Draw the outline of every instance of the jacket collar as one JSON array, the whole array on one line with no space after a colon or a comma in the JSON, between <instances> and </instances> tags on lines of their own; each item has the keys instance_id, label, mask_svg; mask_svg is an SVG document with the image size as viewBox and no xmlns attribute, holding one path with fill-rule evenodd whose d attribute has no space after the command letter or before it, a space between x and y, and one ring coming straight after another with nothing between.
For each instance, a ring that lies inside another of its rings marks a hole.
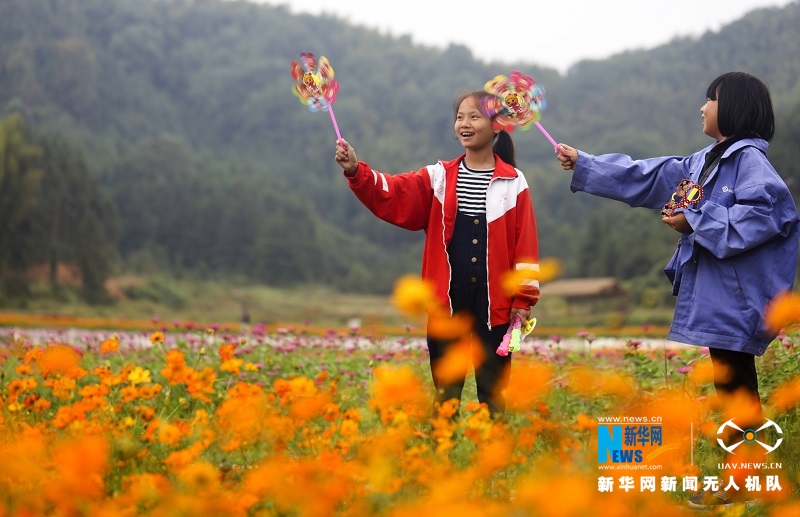
<instances>
[{"instance_id":1,"label":"jacket collar","mask_svg":"<svg viewBox=\"0 0 800 517\"><path fill-rule=\"evenodd\" d=\"M736 142L727 149L726 149L721 158L722 159L726 158L740 149L749 146L755 147L764 153L766 153L769 146L768 142L760 138L745 138ZM714 144L710 144L706 149L706 153L712 149Z\"/></svg>"},{"instance_id":2,"label":"jacket collar","mask_svg":"<svg viewBox=\"0 0 800 517\"><path fill-rule=\"evenodd\" d=\"M494 154L495 158L495 170L493 178L501 177L502 178L516 178L518 175L516 169L502 160L497 154ZM453 170L457 172L459 164L464 159L465 155L463 154L459 157L449 161L440 161L447 171Z\"/></svg>"}]
</instances>

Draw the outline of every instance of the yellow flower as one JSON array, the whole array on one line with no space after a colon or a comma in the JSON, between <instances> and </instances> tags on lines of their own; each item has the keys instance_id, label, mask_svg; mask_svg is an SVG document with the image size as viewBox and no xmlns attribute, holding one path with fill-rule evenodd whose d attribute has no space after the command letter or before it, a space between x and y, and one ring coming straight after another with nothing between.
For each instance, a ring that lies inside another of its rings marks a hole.
<instances>
[{"instance_id":1,"label":"yellow flower","mask_svg":"<svg viewBox=\"0 0 800 517\"><path fill-rule=\"evenodd\" d=\"M151 382L150 371L137 366L132 370L128 376L128 381L133 385L139 384L150 383Z\"/></svg>"},{"instance_id":2,"label":"yellow flower","mask_svg":"<svg viewBox=\"0 0 800 517\"><path fill-rule=\"evenodd\" d=\"M156 344L161 343L164 341L165 337L163 332L159 331L157 331L151 335L149 339L150 339L151 343Z\"/></svg>"}]
</instances>

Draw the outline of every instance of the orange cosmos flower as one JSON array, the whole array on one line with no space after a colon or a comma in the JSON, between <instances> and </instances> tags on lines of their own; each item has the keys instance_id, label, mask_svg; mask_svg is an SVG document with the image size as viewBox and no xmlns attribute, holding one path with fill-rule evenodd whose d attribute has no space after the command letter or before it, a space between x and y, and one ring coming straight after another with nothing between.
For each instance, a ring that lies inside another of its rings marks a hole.
<instances>
[{"instance_id":1,"label":"orange cosmos flower","mask_svg":"<svg viewBox=\"0 0 800 517\"><path fill-rule=\"evenodd\" d=\"M608 395L620 397L632 396L636 394L634 387L636 382L628 376L616 371L602 371L583 366L579 366L568 371L566 375L567 386L576 392L586 396L595 397Z\"/></svg>"},{"instance_id":2,"label":"orange cosmos flower","mask_svg":"<svg viewBox=\"0 0 800 517\"><path fill-rule=\"evenodd\" d=\"M473 361L473 352L477 355L481 355L482 351L479 346L473 347L470 338L465 338L449 345L444 355L434 366L434 376L440 379L447 384L463 379L467 374L471 361ZM475 356L476 365L482 363L483 357Z\"/></svg>"},{"instance_id":3,"label":"orange cosmos flower","mask_svg":"<svg viewBox=\"0 0 800 517\"><path fill-rule=\"evenodd\" d=\"M730 375L724 367L718 368L716 373L715 373L711 360L707 358L694 363L692 370L687 373L687 377L697 385L708 384L713 382L716 374L720 380L724 380Z\"/></svg>"},{"instance_id":4,"label":"orange cosmos flower","mask_svg":"<svg viewBox=\"0 0 800 517\"><path fill-rule=\"evenodd\" d=\"M770 395L769 402L774 408L780 412L788 411L800 404L800 374L791 379L782 383L774 389Z\"/></svg>"},{"instance_id":5,"label":"orange cosmos flower","mask_svg":"<svg viewBox=\"0 0 800 517\"><path fill-rule=\"evenodd\" d=\"M765 319L766 326L774 332L778 332L782 329L797 325L800 321L800 295L793 292L785 292L775 297L766 308Z\"/></svg>"},{"instance_id":6,"label":"orange cosmos flower","mask_svg":"<svg viewBox=\"0 0 800 517\"><path fill-rule=\"evenodd\" d=\"M295 401L291 409L290 413L293 418L301 422L307 421L319 416L323 416L326 410L332 402L330 396L327 392L321 392L312 396L300 398Z\"/></svg>"},{"instance_id":7,"label":"orange cosmos flower","mask_svg":"<svg viewBox=\"0 0 800 517\"><path fill-rule=\"evenodd\" d=\"M28 377L26 378L18 379L14 379L9 382L7 386L7 390L10 398L15 400L21 393L35 389L38 385L34 377Z\"/></svg>"},{"instance_id":8,"label":"orange cosmos flower","mask_svg":"<svg viewBox=\"0 0 800 517\"><path fill-rule=\"evenodd\" d=\"M223 446L229 450L235 449L247 442L253 442L259 437L265 423L269 408L263 392L251 392L246 395L226 399L218 407L216 413L216 423L219 429L220 439L226 442Z\"/></svg>"},{"instance_id":9,"label":"orange cosmos flower","mask_svg":"<svg viewBox=\"0 0 800 517\"><path fill-rule=\"evenodd\" d=\"M143 386L139 387L139 394L141 398L146 400L150 400L156 397L161 391L163 387L160 383L156 383L149 386Z\"/></svg>"},{"instance_id":10,"label":"orange cosmos flower","mask_svg":"<svg viewBox=\"0 0 800 517\"><path fill-rule=\"evenodd\" d=\"M237 359L231 358L221 363L220 368L221 371L226 371L231 373L234 375L240 375L242 364L245 362L241 359Z\"/></svg>"},{"instance_id":11,"label":"orange cosmos flower","mask_svg":"<svg viewBox=\"0 0 800 517\"><path fill-rule=\"evenodd\" d=\"M404 314L411 316L416 316L421 315L433 308L435 304L435 299L434 290L430 282L426 281L415 275L407 275L402 277L396 282L392 299L393 303L398 310Z\"/></svg>"},{"instance_id":12,"label":"orange cosmos flower","mask_svg":"<svg viewBox=\"0 0 800 517\"><path fill-rule=\"evenodd\" d=\"M560 261L554 258L546 258L539 261L538 268L513 270L507 272L501 278L501 285L505 293L512 296L520 291L520 287L533 281L538 281L540 284L554 280L561 274L563 267Z\"/></svg>"},{"instance_id":13,"label":"orange cosmos flower","mask_svg":"<svg viewBox=\"0 0 800 517\"><path fill-rule=\"evenodd\" d=\"M235 385L227 390L226 395L232 398L240 398L259 397L264 395L263 389L257 385L244 382L237 382Z\"/></svg>"},{"instance_id":14,"label":"orange cosmos flower","mask_svg":"<svg viewBox=\"0 0 800 517\"><path fill-rule=\"evenodd\" d=\"M185 358L183 352L176 349L171 349L166 355L166 359L167 363L161 371L161 375L172 385L176 385L185 381L190 369L186 367Z\"/></svg>"},{"instance_id":15,"label":"orange cosmos flower","mask_svg":"<svg viewBox=\"0 0 800 517\"><path fill-rule=\"evenodd\" d=\"M410 367L379 367L374 370L374 377L370 407L377 408L416 406L426 404L428 397L422 382Z\"/></svg>"},{"instance_id":16,"label":"orange cosmos flower","mask_svg":"<svg viewBox=\"0 0 800 517\"><path fill-rule=\"evenodd\" d=\"M289 383L291 388L292 394L298 397L305 397L315 395L318 391L316 384L310 379L304 376L301 376L290 379Z\"/></svg>"},{"instance_id":17,"label":"orange cosmos flower","mask_svg":"<svg viewBox=\"0 0 800 517\"><path fill-rule=\"evenodd\" d=\"M200 460L187 466L178 476L181 483L186 489L188 493L198 494L216 490L219 486L220 480L220 472L218 468L205 460Z\"/></svg>"},{"instance_id":18,"label":"orange cosmos flower","mask_svg":"<svg viewBox=\"0 0 800 517\"><path fill-rule=\"evenodd\" d=\"M72 396L73 392L76 387L76 380L68 377L58 377L54 378L46 379L43 384L46 386L51 388L54 396L62 400L68 399Z\"/></svg>"},{"instance_id":19,"label":"orange cosmos flower","mask_svg":"<svg viewBox=\"0 0 800 517\"><path fill-rule=\"evenodd\" d=\"M553 373L551 368L540 363L527 362L513 368L509 385L505 392L508 409L522 411L535 408L539 399L548 393L552 387Z\"/></svg>"},{"instance_id":20,"label":"orange cosmos flower","mask_svg":"<svg viewBox=\"0 0 800 517\"><path fill-rule=\"evenodd\" d=\"M597 420L589 417L585 413L581 413L577 415L577 420L576 424L573 424L572 428L578 431L590 431L596 429L598 425Z\"/></svg>"},{"instance_id":21,"label":"orange cosmos flower","mask_svg":"<svg viewBox=\"0 0 800 517\"><path fill-rule=\"evenodd\" d=\"M441 314L432 314L429 319L427 330L430 335L438 339L447 340L456 339L471 332L472 328L473 320L472 316L468 314L456 314L452 316Z\"/></svg>"},{"instance_id":22,"label":"orange cosmos flower","mask_svg":"<svg viewBox=\"0 0 800 517\"><path fill-rule=\"evenodd\" d=\"M105 340L101 345L101 354L111 353L117 351L119 347L119 342L117 334L113 334L110 338Z\"/></svg>"},{"instance_id":23,"label":"orange cosmos flower","mask_svg":"<svg viewBox=\"0 0 800 517\"><path fill-rule=\"evenodd\" d=\"M210 367L206 367L201 371L191 370L186 380L187 388L187 392L199 400L210 404L211 400L208 395L213 394L214 390L213 384L217 378L216 372Z\"/></svg>"},{"instance_id":24,"label":"orange cosmos flower","mask_svg":"<svg viewBox=\"0 0 800 517\"><path fill-rule=\"evenodd\" d=\"M233 359L235 347L233 344L225 344L220 346L218 351L221 362L225 362Z\"/></svg>"},{"instance_id":25,"label":"orange cosmos flower","mask_svg":"<svg viewBox=\"0 0 800 517\"><path fill-rule=\"evenodd\" d=\"M162 422L158 427L158 441L168 446L172 447L177 445L183 437L183 434L178 426L167 422Z\"/></svg>"},{"instance_id":26,"label":"orange cosmos flower","mask_svg":"<svg viewBox=\"0 0 800 517\"><path fill-rule=\"evenodd\" d=\"M120 391L120 395L123 403L131 402L131 401L135 400L139 397L139 393L138 389L134 386L125 386Z\"/></svg>"},{"instance_id":27,"label":"orange cosmos flower","mask_svg":"<svg viewBox=\"0 0 800 517\"><path fill-rule=\"evenodd\" d=\"M20 364L15 367L15 372L20 375L28 375L32 374L32 369L30 365L28 364Z\"/></svg>"},{"instance_id":28,"label":"orange cosmos flower","mask_svg":"<svg viewBox=\"0 0 800 517\"><path fill-rule=\"evenodd\" d=\"M161 343L164 341L165 337L164 333L160 331L157 331L150 336L149 340L150 340L152 344L156 344Z\"/></svg>"},{"instance_id":29,"label":"orange cosmos flower","mask_svg":"<svg viewBox=\"0 0 800 517\"><path fill-rule=\"evenodd\" d=\"M38 363L40 367L41 375L47 377L54 374L58 374L66 376L75 376L79 367L80 356L72 347L65 345L59 344L46 348L38 359Z\"/></svg>"},{"instance_id":30,"label":"orange cosmos flower","mask_svg":"<svg viewBox=\"0 0 800 517\"><path fill-rule=\"evenodd\" d=\"M487 476L505 467L510 463L514 446L513 442L508 438L504 437L499 439L483 442L479 447L477 454L476 470L486 477Z\"/></svg>"},{"instance_id":31,"label":"orange cosmos flower","mask_svg":"<svg viewBox=\"0 0 800 517\"><path fill-rule=\"evenodd\" d=\"M47 483L43 489L45 498L57 504L67 501L77 502L83 499L101 499L105 494L104 478L108 467L109 447L104 438L97 436L87 436L74 441L63 442L56 446L52 454L53 461L56 471L52 483Z\"/></svg>"}]
</instances>

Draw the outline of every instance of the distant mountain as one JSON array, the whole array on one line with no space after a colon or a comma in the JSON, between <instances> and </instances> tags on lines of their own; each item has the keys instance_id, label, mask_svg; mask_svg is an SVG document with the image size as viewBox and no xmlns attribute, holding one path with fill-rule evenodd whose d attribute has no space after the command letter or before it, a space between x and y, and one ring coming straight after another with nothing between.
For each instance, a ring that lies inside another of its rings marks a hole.
<instances>
[{"instance_id":1,"label":"distant mountain","mask_svg":"<svg viewBox=\"0 0 800 517\"><path fill-rule=\"evenodd\" d=\"M382 171L403 172L461 153L452 133L452 101L461 90L479 88L494 75L511 72L511 64L479 62L460 44L443 50L411 44L409 37L393 38L330 16L292 15L283 7L223 0L4 0L0 6L0 116L19 113L36 134L64 136L83 152L103 192L114 203L119 228L114 244L122 268L152 267L244 275L256 281L286 284L316 282L354 290L388 291L399 273L418 270L422 237L379 222L353 199L333 159L335 135L326 114L308 112L291 94L290 62L306 50L329 57L341 87L335 110L343 136L353 143L360 157ZM707 84L721 72L739 68L760 76L770 84L779 116L778 134L770 154L791 185L799 185L797 137L800 133L800 37L800 2L781 8L759 9L714 33L675 40L654 50L627 52L608 59L579 62L563 76L553 69L521 63L515 64L545 86L549 105L542 121L555 138L594 153L617 151L639 156L688 153L708 142L700 130L699 113ZM569 275L648 276L675 241L647 212L630 214L614 204L568 193L568 177L556 164L549 143L536 131L514 133L520 165L531 181L543 255L563 258ZM632 247L626 235L647 240ZM629 230L619 232L620 220Z\"/></svg>"}]
</instances>

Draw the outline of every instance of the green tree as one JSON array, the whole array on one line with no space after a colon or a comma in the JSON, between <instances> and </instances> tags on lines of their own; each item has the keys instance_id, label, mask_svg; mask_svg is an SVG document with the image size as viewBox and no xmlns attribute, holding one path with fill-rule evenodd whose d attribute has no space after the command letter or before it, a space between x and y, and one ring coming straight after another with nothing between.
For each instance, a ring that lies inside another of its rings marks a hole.
<instances>
[{"instance_id":1,"label":"green tree","mask_svg":"<svg viewBox=\"0 0 800 517\"><path fill-rule=\"evenodd\" d=\"M96 179L89 169L83 154L79 149L62 138L47 137L41 139L43 180L39 192L41 202L30 218L36 245L32 257L36 262L49 264L51 284L55 292L59 290L56 268L62 263L73 263L78 266L82 279L82 294L87 301L95 304L107 300L104 284L111 271L114 258L114 242L115 216L110 200L100 190Z\"/></svg>"},{"instance_id":2,"label":"green tree","mask_svg":"<svg viewBox=\"0 0 800 517\"><path fill-rule=\"evenodd\" d=\"M26 294L28 287L24 275L24 269L29 265L31 243L29 216L38 204L38 190L42 177L41 166L41 151L20 116L13 115L0 120L0 288L11 296Z\"/></svg>"}]
</instances>

